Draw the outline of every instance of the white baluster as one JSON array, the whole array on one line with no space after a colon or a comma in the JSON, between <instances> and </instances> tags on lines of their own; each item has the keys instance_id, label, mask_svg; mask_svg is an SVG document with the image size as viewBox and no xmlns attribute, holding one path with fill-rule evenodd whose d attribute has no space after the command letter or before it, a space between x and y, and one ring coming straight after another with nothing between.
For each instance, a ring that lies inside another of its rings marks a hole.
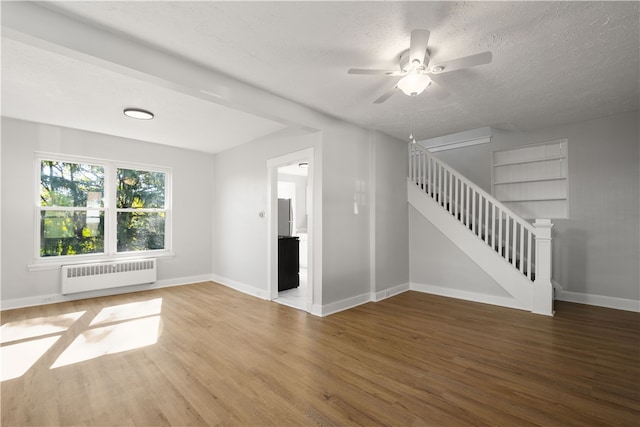
<instances>
[{"instance_id":1,"label":"white baluster","mask_svg":"<svg viewBox=\"0 0 640 427\"><path fill-rule=\"evenodd\" d=\"M460 204L459 221L463 224L464 224L465 206L465 183L461 179L460 184L459 194L460 200Z\"/></svg>"},{"instance_id":2,"label":"white baluster","mask_svg":"<svg viewBox=\"0 0 640 427\"><path fill-rule=\"evenodd\" d=\"M428 156L427 163L427 183L428 187L427 190L427 194L431 195L432 189L431 169L431 165L432 159L429 157Z\"/></svg>"},{"instance_id":3,"label":"white baluster","mask_svg":"<svg viewBox=\"0 0 640 427\"><path fill-rule=\"evenodd\" d=\"M422 172L424 160L424 154L421 152L419 152L418 162L417 175L418 179L417 177L418 184L421 189L423 188L423 184L422 179L423 174Z\"/></svg>"},{"instance_id":4,"label":"white baluster","mask_svg":"<svg viewBox=\"0 0 640 427\"><path fill-rule=\"evenodd\" d=\"M476 234L476 226L477 222L476 215L476 193L474 189L471 194L471 225L473 233Z\"/></svg>"},{"instance_id":5,"label":"white baluster","mask_svg":"<svg viewBox=\"0 0 640 427\"><path fill-rule=\"evenodd\" d=\"M496 246L496 207L493 203L492 206L492 218L491 225L492 223L491 230L491 237L492 241L491 245L495 250Z\"/></svg>"},{"instance_id":6,"label":"white baluster","mask_svg":"<svg viewBox=\"0 0 640 427\"><path fill-rule=\"evenodd\" d=\"M485 218L484 227L485 243L489 244L489 226L488 228L489 220L489 206L490 202L489 199L485 199Z\"/></svg>"},{"instance_id":7,"label":"white baluster","mask_svg":"<svg viewBox=\"0 0 640 427\"><path fill-rule=\"evenodd\" d=\"M524 228L521 224L520 227L520 246L519 265L519 269L521 273L524 273Z\"/></svg>"},{"instance_id":8,"label":"white baluster","mask_svg":"<svg viewBox=\"0 0 640 427\"><path fill-rule=\"evenodd\" d=\"M478 204L477 227L478 231L477 235L482 239L483 239L482 234L484 218L483 215L484 210L483 209L483 201L484 197L479 193L478 194Z\"/></svg>"},{"instance_id":9,"label":"white baluster","mask_svg":"<svg viewBox=\"0 0 640 427\"><path fill-rule=\"evenodd\" d=\"M532 270L532 235L531 231L528 231L527 234L527 276L530 280L532 276L531 268Z\"/></svg>"},{"instance_id":10,"label":"white baluster","mask_svg":"<svg viewBox=\"0 0 640 427\"><path fill-rule=\"evenodd\" d=\"M515 268L516 265L517 257L517 230L518 224L516 220L516 218L512 218L513 225L512 236L512 247L511 245L512 253L512 264Z\"/></svg>"},{"instance_id":11,"label":"white baluster","mask_svg":"<svg viewBox=\"0 0 640 427\"><path fill-rule=\"evenodd\" d=\"M445 168L443 172L443 181L444 185L443 194L443 206L448 212L449 206L448 200L449 198L449 190L448 192L449 185L449 181L448 174L449 176L447 169Z\"/></svg>"},{"instance_id":12,"label":"white baluster","mask_svg":"<svg viewBox=\"0 0 640 427\"><path fill-rule=\"evenodd\" d=\"M439 191L439 179L438 181L439 173L439 164L436 160L435 162L434 175L434 199L439 202L439 195L438 197Z\"/></svg>"},{"instance_id":13,"label":"white baluster","mask_svg":"<svg viewBox=\"0 0 640 427\"><path fill-rule=\"evenodd\" d=\"M438 200L440 205L444 204L443 203L443 184L444 186L443 177L443 167L441 163L439 166L439 188L438 186L439 192L439 196Z\"/></svg>"},{"instance_id":14,"label":"white baluster","mask_svg":"<svg viewBox=\"0 0 640 427\"><path fill-rule=\"evenodd\" d=\"M427 166L429 161L429 157L425 152L425 156L422 173L422 177L424 185L423 186L423 190L424 192L428 192L428 185Z\"/></svg>"},{"instance_id":15,"label":"white baluster","mask_svg":"<svg viewBox=\"0 0 640 427\"><path fill-rule=\"evenodd\" d=\"M460 204L459 195L459 191L458 187L459 187L460 180L455 175L454 180L454 195L453 212L456 219L460 209L459 208L459 202Z\"/></svg>"},{"instance_id":16,"label":"white baluster","mask_svg":"<svg viewBox=\"0 0 640 427\"><path fill-rule=\"evenodd\" d=\"M502 212L498 207L498 252L502 257L503 255L503 227L502 216Z\"/></svg>"},{"instance_id":17,"label":"white baluster","mask_svg":"<svg viewBox=\"0 0 640 427\"><path fill-rule=\"evenodd\" d=\"M453 190L453 178L454 178L453 174L450 170L449 173L449 182L448 201L449 199L448 208L449 213L453 213L453 194L452 196Z\"/></svg>"},{"instance_id":18,"label":"white baluster","mask_svg":"<svg viewBox=\"0 0 640 427\"><path fill-rule=\"evenodd\" d=\"M465 182L465 213L464 211L465 217L464 223L467 227L468 226L469 220L469 211L470 207L469 200L469 187Z\"/></svg>"},{"instance_id":19,"label":"white baluster","mask_svg":"<svg viewBox=\"0 0 640 427\"><path fill-rule=\"evenodd\" d=\"M509 245L510 223L509 219L510 219L509 215L505 213L505 237L504 246L505 248L503 257L509 262L509 250L510 246Z\"/></svg>"}]
</instances>

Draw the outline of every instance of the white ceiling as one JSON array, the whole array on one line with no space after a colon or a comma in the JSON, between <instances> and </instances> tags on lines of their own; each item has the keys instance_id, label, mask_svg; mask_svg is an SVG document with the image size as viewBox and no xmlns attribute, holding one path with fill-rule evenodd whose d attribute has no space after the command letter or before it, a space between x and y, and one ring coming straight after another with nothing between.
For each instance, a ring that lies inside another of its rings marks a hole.
<instances>
[{"instance_id":1,"label":"white ceiling","mask_svg":"<svg viewBox=\"0 0 640 427\"><path fill-rule=\"evenodd\" d=\"M412 120L418 140L490 125L513 130L529 130L638 110L640 95L640 62L639 3L631 2L250 2L79 1L75 2L47 2L47 7L180 56L280 96L359 125L406 139ZM281 129L285 124L164 88L108 69L3 38L2 110L5 115L215 152ZM438 76L438 82L453 94L439 101L428 91L412 99L399 92L382 105L371 102L397 82L388 76L346 75L347 68L396 68L398 54L408 47L411 29L422 28L430 30L429 50L433 61L438 62L489 50L494 54L491 64ZM154 110L158 119L148 123L132 122L121 116L122 107L133 105Z\"/></svg>"},{"instance_id":2,"label":"white ceiling","mask_svg":"<svg viewBox=\"0 0 640 427\"><path fill-rule=\"evenodd\" d=\"M7 39L2 42L2 107L4 115L27 120L87 130L207 152L221 151L284 128L283 124L213 103L90 64L15 41ZM126 117L123 113L124 107L135 107L147 109L155 114L154 120L142 121Z\"/></svg>"}]
</instances>

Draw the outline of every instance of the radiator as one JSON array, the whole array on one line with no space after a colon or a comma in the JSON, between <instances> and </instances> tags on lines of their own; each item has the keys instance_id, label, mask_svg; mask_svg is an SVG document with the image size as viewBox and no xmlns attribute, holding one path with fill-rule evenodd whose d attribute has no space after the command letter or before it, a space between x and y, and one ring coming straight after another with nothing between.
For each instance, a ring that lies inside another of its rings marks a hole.
<instances>
[{"instance_id":1,"label":"radiator","mask_svg":"<svg viewBox=\"0 0 640 427\"><path fill-rule=\"evenodd\" d=\"M143 260L133 260L109 262L89 264L62 266L61 270L62 280L62 294L67 294L141 284L151 283L156 281L157 276L156 263L156 259L145 259Z\"/></svg>"}]
</instances>

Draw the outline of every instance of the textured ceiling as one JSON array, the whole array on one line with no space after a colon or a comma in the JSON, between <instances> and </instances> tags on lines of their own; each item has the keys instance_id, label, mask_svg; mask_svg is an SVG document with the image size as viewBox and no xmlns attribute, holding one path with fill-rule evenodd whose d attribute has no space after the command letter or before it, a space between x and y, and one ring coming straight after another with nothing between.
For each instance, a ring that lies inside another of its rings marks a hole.
<instances>
[{"instance_id":1,"label":"textured ceiling","mask_svg":"<svg viewBox=\"0 0 640 427\"><path fill-rule=\"evenodd\" d=\"M202 2L48 2L47 7L176 54L280 96L365 127L377 129L405 140L413 121L418 140L490 125L507 129L528 130L600 117L639 109L640 92L639 4L634 2ZM438 100L428 91L412 99L399 92L383 104L375 105L371 102L398 81L386 76L346 75L347 68L396 68L398 54L408 47L411 29L424 28L430 30L429 50L432 60L438 62L489 50L494 54L491 64L438 76L438 83L452 93L447 99ZM109 85L95 95L109 97L109 93L120 94L118 78L103 83ZM156 93L157 102L170 94Z\"/></svg>"}]
</instances>

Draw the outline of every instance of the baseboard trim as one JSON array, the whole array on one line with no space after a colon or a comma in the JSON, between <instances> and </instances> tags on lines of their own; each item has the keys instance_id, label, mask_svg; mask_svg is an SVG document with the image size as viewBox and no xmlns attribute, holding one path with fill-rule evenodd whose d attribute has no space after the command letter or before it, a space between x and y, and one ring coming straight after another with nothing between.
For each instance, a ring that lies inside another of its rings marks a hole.
<instances>
[{"instance_id":1,"label":"baseboard trim","mask_svg":"<svg viewBox=\"0 0 640 427\"><path fill-rule=\"evenodd\" d=\"M377 292L372 293L371 301L378 302L388 298L402 293L410 290L410 284L409 282L402 284Z\"/></svg>"},{"instance_id":2,"label":"baseboard trim","mask_svg":"<svg viewBox=\"0 0 640 427\"><path fill-rule=\"evenodd\" d=\"M519 305L515 299L478 293L456 289L427 284L425 284L410 282L410 290L431 294L447 297L476 302L527 311L530 311L530 308Z\"/></svg>"},{"instance_id":3,"label":"baseboard trim","mask_svg":"<svg viewBox=\"0 0 640 427\"><path fill-rule=\"evenodd\" d=\"M567 291L560 289L556 297L556 300L602 307L634 312L640 312L640 301L636 300L590 294Z\"/></svg>"},{"instance_id":4,"label":"baseboard trim","mask_svg":"<svg viewBox=\"0 0 640 427\"><path fill-rule=\"evenodd\" d=\"M364 294L352 297L342 300L327 304L322 306L320 316L324 317L342 311L350 309L368 302L370 302L370 293Z\"/></svg>"},{"instance_id":5,"label":"baseboard trim","mask_svg":"<svg viewBox=\"0 0 640 427\"><path fill-rule=\"evenodd\" d=\"M312 304L310 309L306 311L308 311L311 314L318 317L322 317L323 316L322 311L322 306L318 304Z\"/></svg>"},{"instance_id":6,"label":"baseboard trim","mask_svg":"<svg viewBox=\"0 0 640 427\"><path fill-rule=\"evenodd\" d=\"M123 287L112 288L72 294L64 295L60 293L41 295L29 297L4 300L0 301L0 310L5 310L29 307L84 299L93 298L138 292L169 287L186 285L203 282L212 281L211 275L202 275L200 276L193 276L170 279L159 280L151 284L136 285Z\"/></svg>"},{"instance_id":7,"label":"baseboard trim","mask_svg":"<svg viewBox=\"0 0 640 427\"><path fill-rule=\"evenodd\" d=\"M221 276L216 274L211 274L211 280L222 285L246 294L266 300L269 300L269 296L266 289L260 289L250 285Z\"/></svg>"}]
</instances>

